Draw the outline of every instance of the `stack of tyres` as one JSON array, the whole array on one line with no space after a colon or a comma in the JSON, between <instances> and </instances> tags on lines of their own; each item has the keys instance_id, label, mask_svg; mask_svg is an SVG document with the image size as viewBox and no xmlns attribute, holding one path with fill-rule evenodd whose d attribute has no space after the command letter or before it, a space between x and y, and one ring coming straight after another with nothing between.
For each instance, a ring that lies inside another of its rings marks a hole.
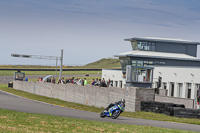
<instances>
[{"instance_id":1,"label":"stack of tyres","mask_svg":"<svg viewBox=\"0 0 200 133\"><path fill-rule=\"evenodd\" d=\"M179 117L190 118L195 118L200 119L200 110L192 109L185 108L185 105L181 104L166 103L162 102L148 102L144 101L146 102L141 102L141 111L152 112L164 114L171 116Z\"/></svg>"},{"instance_id":2,"label":"stack of tyres","mask_svg":"<svg viewBox=\"0 0 200 133\"><path fill-rule=\"evenodd\" d=\"M193 118L200 119L200 110L192 109L185 108L181 108L175 111L176 112L174 116L179 117L189 118Z\"/></svg>"},{"instance_id":3,"label":"stack of tyres","mask_svg":"<svg viewBox=\"0 0 200 133\"><path fill-rule=\"evenodd\" d=\"M172 103L164 103L164 109L165 107L164 112L164 114L167 115L171 116L173 114L171 113L170 112L174 106L174 104Z\"/></svg>"}]
</instances>

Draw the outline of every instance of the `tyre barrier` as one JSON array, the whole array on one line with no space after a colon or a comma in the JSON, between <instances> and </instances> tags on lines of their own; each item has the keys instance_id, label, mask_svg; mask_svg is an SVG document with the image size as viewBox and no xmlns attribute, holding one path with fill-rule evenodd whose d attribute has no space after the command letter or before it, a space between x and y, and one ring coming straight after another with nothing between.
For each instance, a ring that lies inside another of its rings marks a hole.
<instances>
[{"instance_id":1,"label":"tyre barrier","mask_svg":"<svg viewBox=\"0 0 200 133\"><path fill-rule=\"evenodd\" d=\"M193 118L200 119L200 110L194 109L185 108L185 105L181 104L177 104L162 102L152 102L142 101L141 104L141 111L150 112L158 113L163 114L170 116L180 117L187 118Z\"/></svg>"}]
</instances>

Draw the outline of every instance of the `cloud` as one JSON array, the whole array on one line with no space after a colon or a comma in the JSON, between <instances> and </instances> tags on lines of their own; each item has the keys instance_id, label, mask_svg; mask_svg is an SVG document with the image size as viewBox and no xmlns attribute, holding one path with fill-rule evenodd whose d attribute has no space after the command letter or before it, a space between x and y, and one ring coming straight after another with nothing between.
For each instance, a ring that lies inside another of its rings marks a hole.
<instances>
[{"instance_id":1,"label":"cloud","mask_svg":"<svg viewBox=\"0 0 200 133\"><path fill-rule=\"evenodd\" d=\"M103 57L110 57L121 52L129 51L131 48L129 42L124 42L123 39L135 36L147 36L170 37L184 39L193 39L198 41L200 16L199 17L200 12L198 8L200 3L194 0L190 3L185 0L179 1L170 0L166 1L154 0L76 0L27 0L0 0L0 19L1 23L0 28L1 29L0 34L1 38L0 43L1 47L0 56L5 58L2 64L9 64L10 57L7 56L14 52L33 54L41 54L48 55L50 54L57 55L62 47L63 48L66 61L66 64L82 64L94 61Z\"/></svg>"}]
</instances>

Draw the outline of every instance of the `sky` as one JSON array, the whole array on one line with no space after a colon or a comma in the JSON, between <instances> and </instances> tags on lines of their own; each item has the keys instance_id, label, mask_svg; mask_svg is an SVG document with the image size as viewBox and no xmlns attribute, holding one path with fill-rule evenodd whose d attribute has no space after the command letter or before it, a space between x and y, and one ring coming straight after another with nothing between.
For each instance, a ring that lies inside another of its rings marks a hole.
<instances>
[{"instance_id":1,"label":"sky","mask_svg":"<svg viewBox=\"0 0 200 133\"><path fill-rule=\"evenodd\" d=\"M134 0L0 0L0 65L54 65L57 63L53 60L30 59L20 58L15 58L11 57L11 53L18 54L38 55L49 56L60 56L62 48L64 52L63 65L84 65L98 60L104 58L112 57L117 54L129 51L131 51L131 43L123 40L127 38L138 37L159 37L181 39L190 40L200 42L200 0ZM198 47L198 57L200 57L200 47Z\"/></svg>"}]
</instances>

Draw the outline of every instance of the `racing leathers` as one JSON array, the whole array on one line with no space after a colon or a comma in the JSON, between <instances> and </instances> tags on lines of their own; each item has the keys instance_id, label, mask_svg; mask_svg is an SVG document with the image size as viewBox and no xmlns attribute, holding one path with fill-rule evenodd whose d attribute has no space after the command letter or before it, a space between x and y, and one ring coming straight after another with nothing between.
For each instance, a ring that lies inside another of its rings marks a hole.
<instances>
[{"instance_id":1,"label":"racing leathers","mask_svg":"<svg viewBox=\"0 0 200 133\"><path fill-rule=\"evenodd\" d=\"M125 107L125 103L121 101L118 101L117 103L116 101L114 105L113 103L109 104L109 106L104 110L108 111L109 109L110 108L114 106L115 105L121 104L124 109Z\"/></svg>"}]
</instances>

